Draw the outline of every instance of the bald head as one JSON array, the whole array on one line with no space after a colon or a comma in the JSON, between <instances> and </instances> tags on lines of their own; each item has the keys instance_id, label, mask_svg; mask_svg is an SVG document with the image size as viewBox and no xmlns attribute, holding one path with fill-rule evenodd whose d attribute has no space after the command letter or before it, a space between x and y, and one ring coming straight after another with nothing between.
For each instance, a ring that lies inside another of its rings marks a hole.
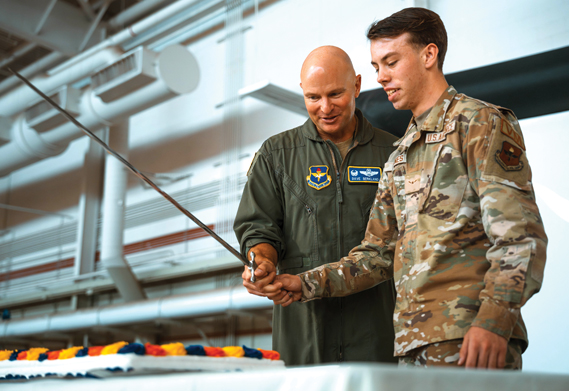
<instances>
[{"instance_id":1,"label":"bald head","mask_svg":"<svg viewBox=\"0 0 569 391\"><path fill-rule=\"evenodd\" d=\"M357 121L355 117L355 98L359 95L361 84L361 75L356 75L350 58L342 49L332 46L323 46L312 51L304 61L301 71L301 81L300 85L303 91L305 103L308 113L319 134L323 139L338 142L346 141L354 134Z\"/></svg>"},{"instance_id":2,"label":"bald head","mask_svg":"<svg viewBox=\"0 0 569 391\"><path fill-rule=\"evenodd\" d=\"M314 50L308 55L303 64L301 70L301 83L314 72L329 72L338 74L340 76L354 79L356 75L350 58L346 52L339 48L334 46L323 46Z\"/></svg>"}]
</instances>

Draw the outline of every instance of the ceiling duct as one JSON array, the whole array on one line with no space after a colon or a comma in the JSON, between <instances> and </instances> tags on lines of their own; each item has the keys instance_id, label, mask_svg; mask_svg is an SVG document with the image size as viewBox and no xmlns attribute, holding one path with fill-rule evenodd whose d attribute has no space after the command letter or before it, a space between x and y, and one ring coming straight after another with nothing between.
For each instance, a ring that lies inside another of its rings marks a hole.
<instances>
[{"instance_id":1,"label":"ceiling duct","mask_svg":"<svg viewBox=\"0 0 569 391\"><path fill-rule=\"evenodd\" d=\"M91 87L81 92L77 120L92 131L111 125L128 117L183 93L189 93L197 87L199 80L199 67L195 58L185 47L178 45L172 45L157 54L152 63L156 77L154 81L135 90L130 90L128 94L107 103L94 93ZM85 134L74 124L68 121L52 129L40 133L29 126L22 114L15 121L11 131L12 141L0 147L0 177L8 174L19 168L23 167L48 157L54 156L64 151L70 142ZM102 88L108 85L113 88L117 85L116 78L108 77L109 82L97 86ZM0 99L0 113L3 106Z\"/></svg>"},{"instance_id":2,"label":"ceiling duct","mask_svg":"<svg viewBox=\"0 0 569 391\"><path fill-rule=\"evenodd\" d=\"M46 101L41 101L26 110L24 115L27 125L40 133L54 128L68 121L58 110L54 108ZM51 99L71 114L75 116L79 114L79 109L80 91L68 86L64 86L55 93L50 96Z\"/></svg>"},{"instance_id":3,"label":"ceiling duct","mask_svg":"<svg viewBox=\"0 0 569 391\"><path fill-rule=\"evenodd\" d=\"M98 71L91 77L94 94L100 98L103 102L107 103L120 98L155 81L157 77L154 65L157 54L143 47L139 47L123 56L116 62Z\"/></svg>"}]
</instances>

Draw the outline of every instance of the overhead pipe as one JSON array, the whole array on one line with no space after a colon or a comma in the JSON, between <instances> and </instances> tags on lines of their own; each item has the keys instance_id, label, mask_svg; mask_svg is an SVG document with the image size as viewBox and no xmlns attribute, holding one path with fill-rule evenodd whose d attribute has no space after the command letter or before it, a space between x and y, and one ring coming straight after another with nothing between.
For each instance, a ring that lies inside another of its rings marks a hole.
<instances>
[{"instance_id":1,"label":"overhead pipe","mask_svg":"<svg viewBox=\"0 0 569 391\"><path fill-rule=\"evenodd\" d=\"M125 302L145 299L146 295L124 257L123 249L125 206L125 202L127 187L127 169L114 156L107 154L105 158L105 177L103 201L103 219L101 231L101 261ZM124 120L117 125L112 126L109 132L109 146L124 158L128 160L128 139L129 133L128 120Z\"/></svg>"},{"instance_id":2,"label":"overhead pipe","mask_svg":"<svg viewBox=\"0 0 569 391\"><path fill-rule=\"evenodd\" d=\"M110 306L87 309L21 319L8 320L0 323L0 338L32 335L48 332L68 332L100 326L121 326L164 319L190 318L222 314L228 311L239 311L262 310L272 308L272 302L265 298L249 294L241 285L204 292L165 297Z\"/></svg>"},{"instance_id":3,"label":"overhead pipe","mask_svg":"<svg viewBox=\"0 0 569 391\"><path fill-rule=\"evenodd\" d=\"M107 26L114 30L120 29L131 23L144 15L154 11L159 8L162 8L174 2L176 0L146 0L137 3L129 7L120 13L116 15L107 21Z\"/></svg>"},{"instance_id":4,"label":"overhead pipe","mask_svg":"<svg viewBox=\"0 0 569 391\"><path fill-rule=\"evenodd\" d=\"M175 16L187 8L197 3L200 0L179 0L174 3L162 9L142 20L134 24L85 51L59 66L48 72L49 75L57 74L79 63L87 60L96 53L107 48L120 45L134 37L146 31L171 17Z\"/></svg>"},{"instance_id":5,"label":"overhead pipe","mask_svg":"<svg viewBox=\"0 0 569 391\"><path fill-rule=\"evenodd\" d=\"M198 2L198 0L179 0L116 34L49 71L48 76L34 78L31 82L43 91L48 93L64 85L73 83L87 76L95 70L114 61L124 52L118 47L133 37L146 31ZM0 116L12 116L23 110L31 104L40 101L35 94L25 86L21 86L0 98Z\"/></svg>"},{"instance_id":6,"label":"overhead pipe","mask_svg":"<svg viewBox=\"0 0 569 391\"><path fill-rule=\"evenodd\" d=\"M46 69L54 66L59 63L63 60L65 56L61 53L57 52L53 52L49 54L36 61L27 67L19 71L21 74L28 78L30 78L34 76L38 73ZM17 85L21 81L15 76L10 76L3 80L0 84L0 94L4 92Z\"/></svg>"},{"instance_id":7,"label":"overhead pipe","mask_svg":"<svg viewBox=\"0 0 569 391\"><path fill-rule=\"evenodd\" d=\"M22 46L17 49L9 56L1 60L0 61L0 68L4 67L12 62L28 53L37 47L37 44L33 43L29 43Z\"/></svg>"},{"instance_id":8,"label":"overhead pipe","mask_svg":"<svg viewBox=\"0 0 569 391\"><path fill-rule=\"evenodd\" d=\"M193 55L185 48L179 45L174 45L165 49L157 55L155 66L157 78L154 82L112 102L105 103L89 88L84 91L80 99L79 108L80 115L77 119L90 130L94 131L114 123L180 94L191 92L196 88L199 81L199 70L197 62ZM4 176L13 171L48 157L54 156L64 151L71 141L83 136L83 132L70 122L65 123L51 130L40 134L28 126L22 115L15 122L12 128L12 141L0 148L0 176Z\"/></svg>"},{"instance_id":9,"label":"overhead pipe","mask_svg":"<svg viewBox=\"0 0 569 391\"><path fill-rule=\"evenodd\" d=\"M122 55L122 51L116 48L107 48L98 52L91 57L88 61L78 62L71 66L66 68L64 72L56 73L49 77L44 75L36 77L30 81L41 90L48 94L60 87L83 79L97 69L114 61ZM10 117L18 113L41 100L29 87L22 85L0 97L0 116Z\"/></svg>"}]
</instances>

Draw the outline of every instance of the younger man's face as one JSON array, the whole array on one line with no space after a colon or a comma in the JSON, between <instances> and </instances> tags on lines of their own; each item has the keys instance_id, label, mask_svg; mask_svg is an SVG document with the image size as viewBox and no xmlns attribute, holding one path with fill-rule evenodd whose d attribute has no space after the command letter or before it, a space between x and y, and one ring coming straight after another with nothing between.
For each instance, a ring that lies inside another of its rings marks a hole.
<instances>
[{"instance_id":1,"label":"younger man's face","mask_svg":"<svg viewBox=\"0 0 569 391\"><path fill-rule=\"evenodd\" d=\"M388 96L389 100L397 110L411 110L415 116L422 114L414 112L420 104L426 93L424 86L426 71L423 59L423 50L418 48L409 42L409 34L405 33L395 38L383 38L372 40L370 50L371 50L372 64L376 70L377 74L377 80L383 87Z\"/></svg>"}]
</instances>

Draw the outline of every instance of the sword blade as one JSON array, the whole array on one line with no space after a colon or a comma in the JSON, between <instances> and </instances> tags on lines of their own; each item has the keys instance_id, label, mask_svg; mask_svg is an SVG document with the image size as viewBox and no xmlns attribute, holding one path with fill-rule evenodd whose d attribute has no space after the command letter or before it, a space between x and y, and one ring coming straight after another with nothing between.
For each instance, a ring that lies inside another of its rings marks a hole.
<instances>
[{"instance_id":1,"label":"sword blade","mask_svg":"<svg viewBox=\"0 0 569 391\"><path fill-rule=\"evenodd\" d=\"M41 91L27 79L23 76L10 68L6 68L11 72L28 86L53 107L57 110L66 118L74 124L96 142L104 148L106 152L113 156L126 166L130 171L153 188L180 211L194 222L242 262L245 266L249 267L250 265L248 261L244 259L242 255L230 245L179 203L167 193L158 186L144 174L137 169L125 159L112 149L103 141L50 98Z\"/></svg>"}]
</instances>

